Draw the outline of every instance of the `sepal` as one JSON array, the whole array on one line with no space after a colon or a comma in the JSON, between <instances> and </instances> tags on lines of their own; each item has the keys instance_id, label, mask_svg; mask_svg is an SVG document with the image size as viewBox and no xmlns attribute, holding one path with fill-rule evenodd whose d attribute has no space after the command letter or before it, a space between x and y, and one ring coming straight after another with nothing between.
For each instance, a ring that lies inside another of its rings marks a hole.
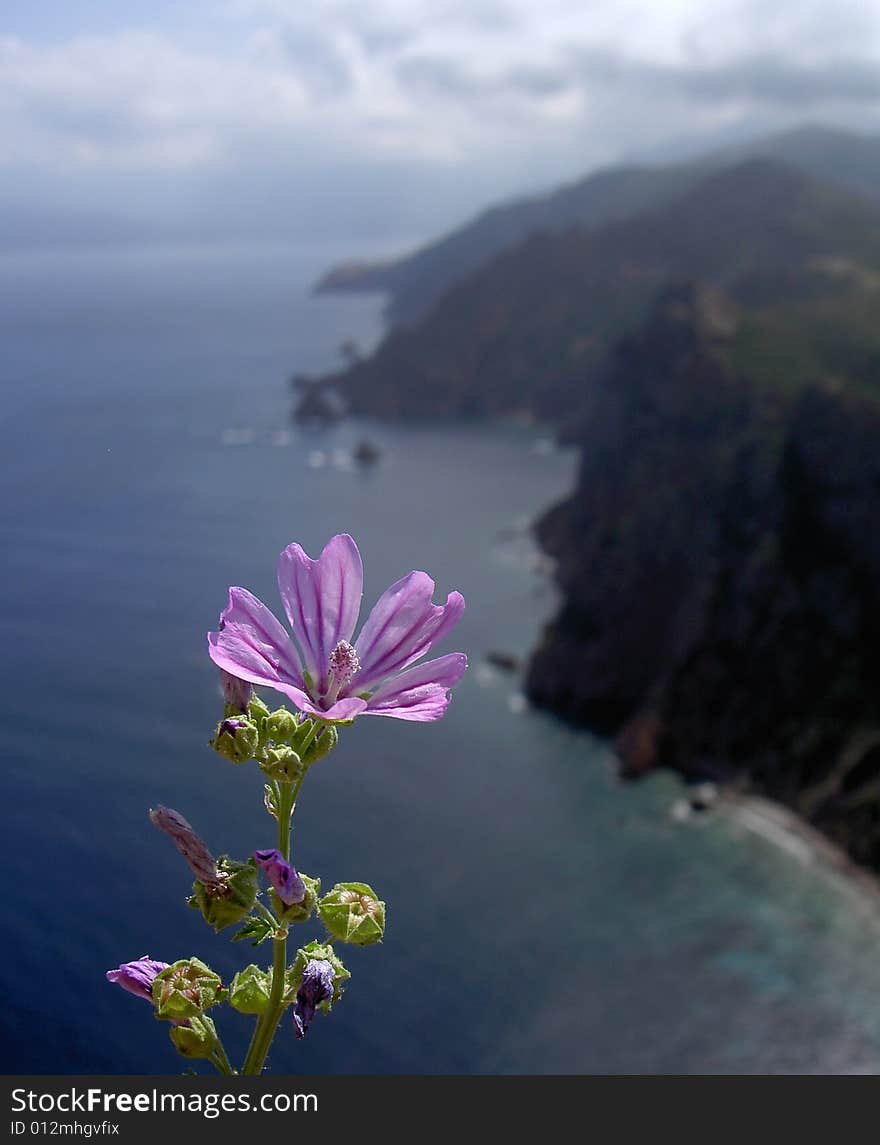
<instances>
[{"instance_id":1,"label":"sepal","mask_svg":"<svg viewBox=\"0 0 880 1145\"><path fill-rule=\"evenodd\" d=\"M200 911L207 922L218 932L225 927L238 922L250 913L256 898L257 890L257 870L252 860L242 863L231 859L227 856L221 856L217 865L222 881L211 888L197 881L193 884L193 895L188 901L189 906Z\"/></svg>"},{"instance_id":2,"label":"sepal","mask_svg":"<svg viewBox=\"0 0 880 1145\"><path fill-rule=\"evenodd\" d=\"M219 1043L215 1025L209 1017L202 1015L193 1018L185 1025L174 1025L169 1032L171 1040L180 1055L190 1059L211 1059Z\"/></svg>"},{"instance_id":3,"label":"sepal","mask_svg":"<svg viewBox=\"0 0 880 1145\"><path fill-rule=\"evenodd\" d=\"M262 1014L268 1005L271 988L271 976L252 963L234 976L229 989L228 1001L233 1008L242 1013L257 1015Z\"/></svg>"},{"instance_id":4,"label":"sepal","mask_svg":"<svg viewBox=\"0 0 880 1145\"><path fill-rule=\"evenodd\" d=\"M194 958L178 960L157 975L152 987L152 996L158 1018L179 1021L200 1016L204 1011L223 999L225 994L220 977L198 958Z\"/></svg>"},{"instance_id":5,"label":"sepal","mask_svg":"<svg viewBox=\"0 0 880 1145\"><path fill-rule=\"evenodd\" d=\"M372 888L363 883L339 883L318 902L318 914L332 936L340 940L362 946L372 945L382 940L385 927L385 903L379 900Z\"/></svg>"}]
</instances>

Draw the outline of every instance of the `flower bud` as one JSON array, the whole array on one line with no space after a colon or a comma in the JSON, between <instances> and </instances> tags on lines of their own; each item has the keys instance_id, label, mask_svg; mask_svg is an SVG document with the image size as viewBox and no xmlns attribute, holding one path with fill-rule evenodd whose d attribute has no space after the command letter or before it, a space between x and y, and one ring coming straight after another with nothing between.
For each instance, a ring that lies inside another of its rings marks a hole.
<instances>
[{"instance_id":1,"label":"flower bud","mask_svg":"<svg viewBox=\"0 0 880 1145\"><path fill-rule=\"evenodd\" d=\"M301 758L291 747L284 744L267 748L263 759L260 763L260 767L269 778L288 783L294 783L302 776L304 768Z\"/></svg>"},{"instance_id":2,"label":"flower bud","mask_svg":"<svg viewBox=\"0 0 880 1145\"><path fill-rule=\"evenodd\" d=\"M115 970L106 971L106 977L108 981L118 984L124 989L152 1003L152 986L155 979L158 974L169 967L168 963L153 960L146 955L135 961L126 964L122 964Z\"/></svg>"},{"instance_id":3,"label":"flower bud","mask_svg":"<svg viewBox=\"0 0 880 1145\"><path fill-rule=\"evenodd\" d=\"M209 886L216 884L220 879L216 861L204 842L196 833L187 820L179 812L162 806L149 810L149 818L154 825L168 835L186 861L195 878Z\"/></svg>"},{"instance_id":4,"label":"flower bud","mask_svg":"<svg viewBox=\"0 0 880 1145\"><path fill-rule=\"evenodd\" d=\"M379 900L369 885L358 883L337 884L318 903L318 913L328 930L335 938L358 945L365 946L382 941L385 925L385 903Z\"/></svg>"},{"instance_id":5,"label":"flower bud","mask_svg":"<svg viewBox=\"0 0 880 1145\"><path fill-rule=\"evenodd\" d=\"M252 964L235 975L230 986L228 1001L233 1008L242 1013L260 1015L268 1004L271 988L271 975Z\"/></svg>"},{"instance_id":6,"label":"flower bud","mask_svg":"<svg viewBox=\"0 0 880 1145\"><path fill-rule=\"evenodd\" d=\"M210 744L220 755L234 763L242 763L253 759L259 747L259 733L257 725L248 717L241 715L227 717L221 721Z\"/></svg>"},{"instance_id":7,"label":"flower bud","mask_svg":"<svg viewBox=\"0 0 880 1145\"><path fill-rule=\"evenodd\" d=\"M282 707L269 714L266 718L265 731L267 736L278 743L290 740L297 731L298 725L295 717L287 708Z\"/></svg>"},{"instance_id":8,"label":"flower bud","mask_svg":"<svg viewBox=\"0 0 880 1145\"><path fill-rule=\"evenodd\" d=\"M193 886L193 894L187 903L191 908L200 910L206 921L218 932L225 927L240 921L251 911L257 894L257 871L252 862L241 863L222 855L217 865L218 877L216 882L209 885L196 880Z\"/></svg>"},{"instance_id":9,"label":"flower bud","mask_svg":"<svg viewBox=\"0 0 880 1145\"><path fill-rule=\"evenodd\" d=\"M253 693L253 686L247 681L241 680L222 669L220 671L222 692L227 709L237 713L244 713L247 709Z\"/></svg>"},{"instance_id":10,"label":"flower bud","mask_svg":"<svg viewBox=\"0 0 880 1145\"><path fill-rule=\"evenodd\" d=\"M256 863L263 871L280 901L286 906L301 903L305 896L305 885L295 869L277 849L256 851L253 856Z\"/></svg>"},{"instance_id":11,"label":"flower bud","mask_svg":"<svg viewBox=\"0 0 880 1145\"><path fill-rule=\"evenodd\" d=\"M185 1025L174 1025L169 1032L171 1040L177 1050L183 1057L193 1059L211 1059L218 1045L218 1039L215 1025L211 1019L205 1015L191 1018Z\"/></svg>"},{"instance_id":12,"label":"flower bud","mask_svg":"<svg viewBox=\"0 0 880 1145\"><path fill-rule=\"evenodd\" d=\"M190 1019L201 1015L206 1010L221 1000L222 987L221 978L199 959L193 958L177 961L157 975L152 988L152 996L159 1017L173 1020Z\"/></svg>"}]
</instances>

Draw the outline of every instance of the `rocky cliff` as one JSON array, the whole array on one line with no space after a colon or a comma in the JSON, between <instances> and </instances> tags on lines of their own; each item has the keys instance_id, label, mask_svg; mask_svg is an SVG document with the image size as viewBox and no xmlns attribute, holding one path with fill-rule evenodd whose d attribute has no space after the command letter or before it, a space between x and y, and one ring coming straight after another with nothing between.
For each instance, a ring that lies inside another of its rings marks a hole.
<instances>
[{"instance_id":1,"label":"rocky cliff","mask_svg":"<svg viewBox=\"0 0 880 1145\"><path fill-rule=\"evenodd\" d=\"M874 290L880 282L880 202L815 181L785 164L754 159L708 176L681 198L623 222L608 223L595 229L536 235L493 258L445 292L428 315L415 324L390 331L375 353L322 380L326 388L338 393L352 412L385 418L492 417L517 414L568 425L590 399L594 377L619 337L640 327L657 292L671 281L700 280L721 288L750 311L737 347L745 371L767 374L772 385L835 374L873 373L872 360L880 345Z\"/></svg>"},{"instance_id":2,"label":"rocky cliff","mask_svg":"<svg viewBox=\"0 0 880 1145\"><path fill-rule=\"evenodd\" d=\"M539 521L538 538L555 559L565 603L532 656L526 687L535 702L615 735L623 767L631 776L662 765L691 776L726 780L785 801L844 845L860 862L880 867L880 400L829 379L791 388L762 385L738 368L743 317L729 300L705 288L685 285L665 293L642 331L623 340L594 386L580 433L582 458L576 491Z\"/></svg>"}]
</instances>

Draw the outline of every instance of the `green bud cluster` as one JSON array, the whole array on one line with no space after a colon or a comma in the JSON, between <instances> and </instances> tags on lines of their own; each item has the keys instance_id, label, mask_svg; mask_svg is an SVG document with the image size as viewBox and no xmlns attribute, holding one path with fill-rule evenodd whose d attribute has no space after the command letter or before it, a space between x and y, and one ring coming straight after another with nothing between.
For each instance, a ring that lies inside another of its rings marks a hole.
<instances>
[{"instance_id":1,"label":"green bud cluster","mask_svg":"<svg viewBox=\"0 0 880 1145\"><path fill-rule=\"evenodd\" d=\"M235 764L255 759L269 779L278 782L299 783L310 766L328 754L337 745L339 734L336 727L280 707L272 712L254 692L249 701L246 712L237 711L232 705L226 705L223 716L209 744L221 755Z\"/></svg>"}]
</instances>

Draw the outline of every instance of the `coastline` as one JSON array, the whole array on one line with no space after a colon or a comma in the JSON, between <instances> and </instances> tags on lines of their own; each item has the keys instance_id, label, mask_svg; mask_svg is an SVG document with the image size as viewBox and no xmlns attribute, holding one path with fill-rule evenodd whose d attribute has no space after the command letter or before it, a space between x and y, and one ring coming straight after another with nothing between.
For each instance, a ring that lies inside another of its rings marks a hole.
<instances>
[{"instance_id":1,"label":"coastline","mask_svg":"<svg viewBox=\"0 0 880 1145\"><path fill-rule=\"evenodd\" d=\"M805 867L812 867L818 875L830 881L852 898L854 906L880 921L880 881L866 869L857 864L844 850L790 808L761 796L721 789L712 808L735 825L764 839L785 852Z\"/></svg>"}]
</instances>

